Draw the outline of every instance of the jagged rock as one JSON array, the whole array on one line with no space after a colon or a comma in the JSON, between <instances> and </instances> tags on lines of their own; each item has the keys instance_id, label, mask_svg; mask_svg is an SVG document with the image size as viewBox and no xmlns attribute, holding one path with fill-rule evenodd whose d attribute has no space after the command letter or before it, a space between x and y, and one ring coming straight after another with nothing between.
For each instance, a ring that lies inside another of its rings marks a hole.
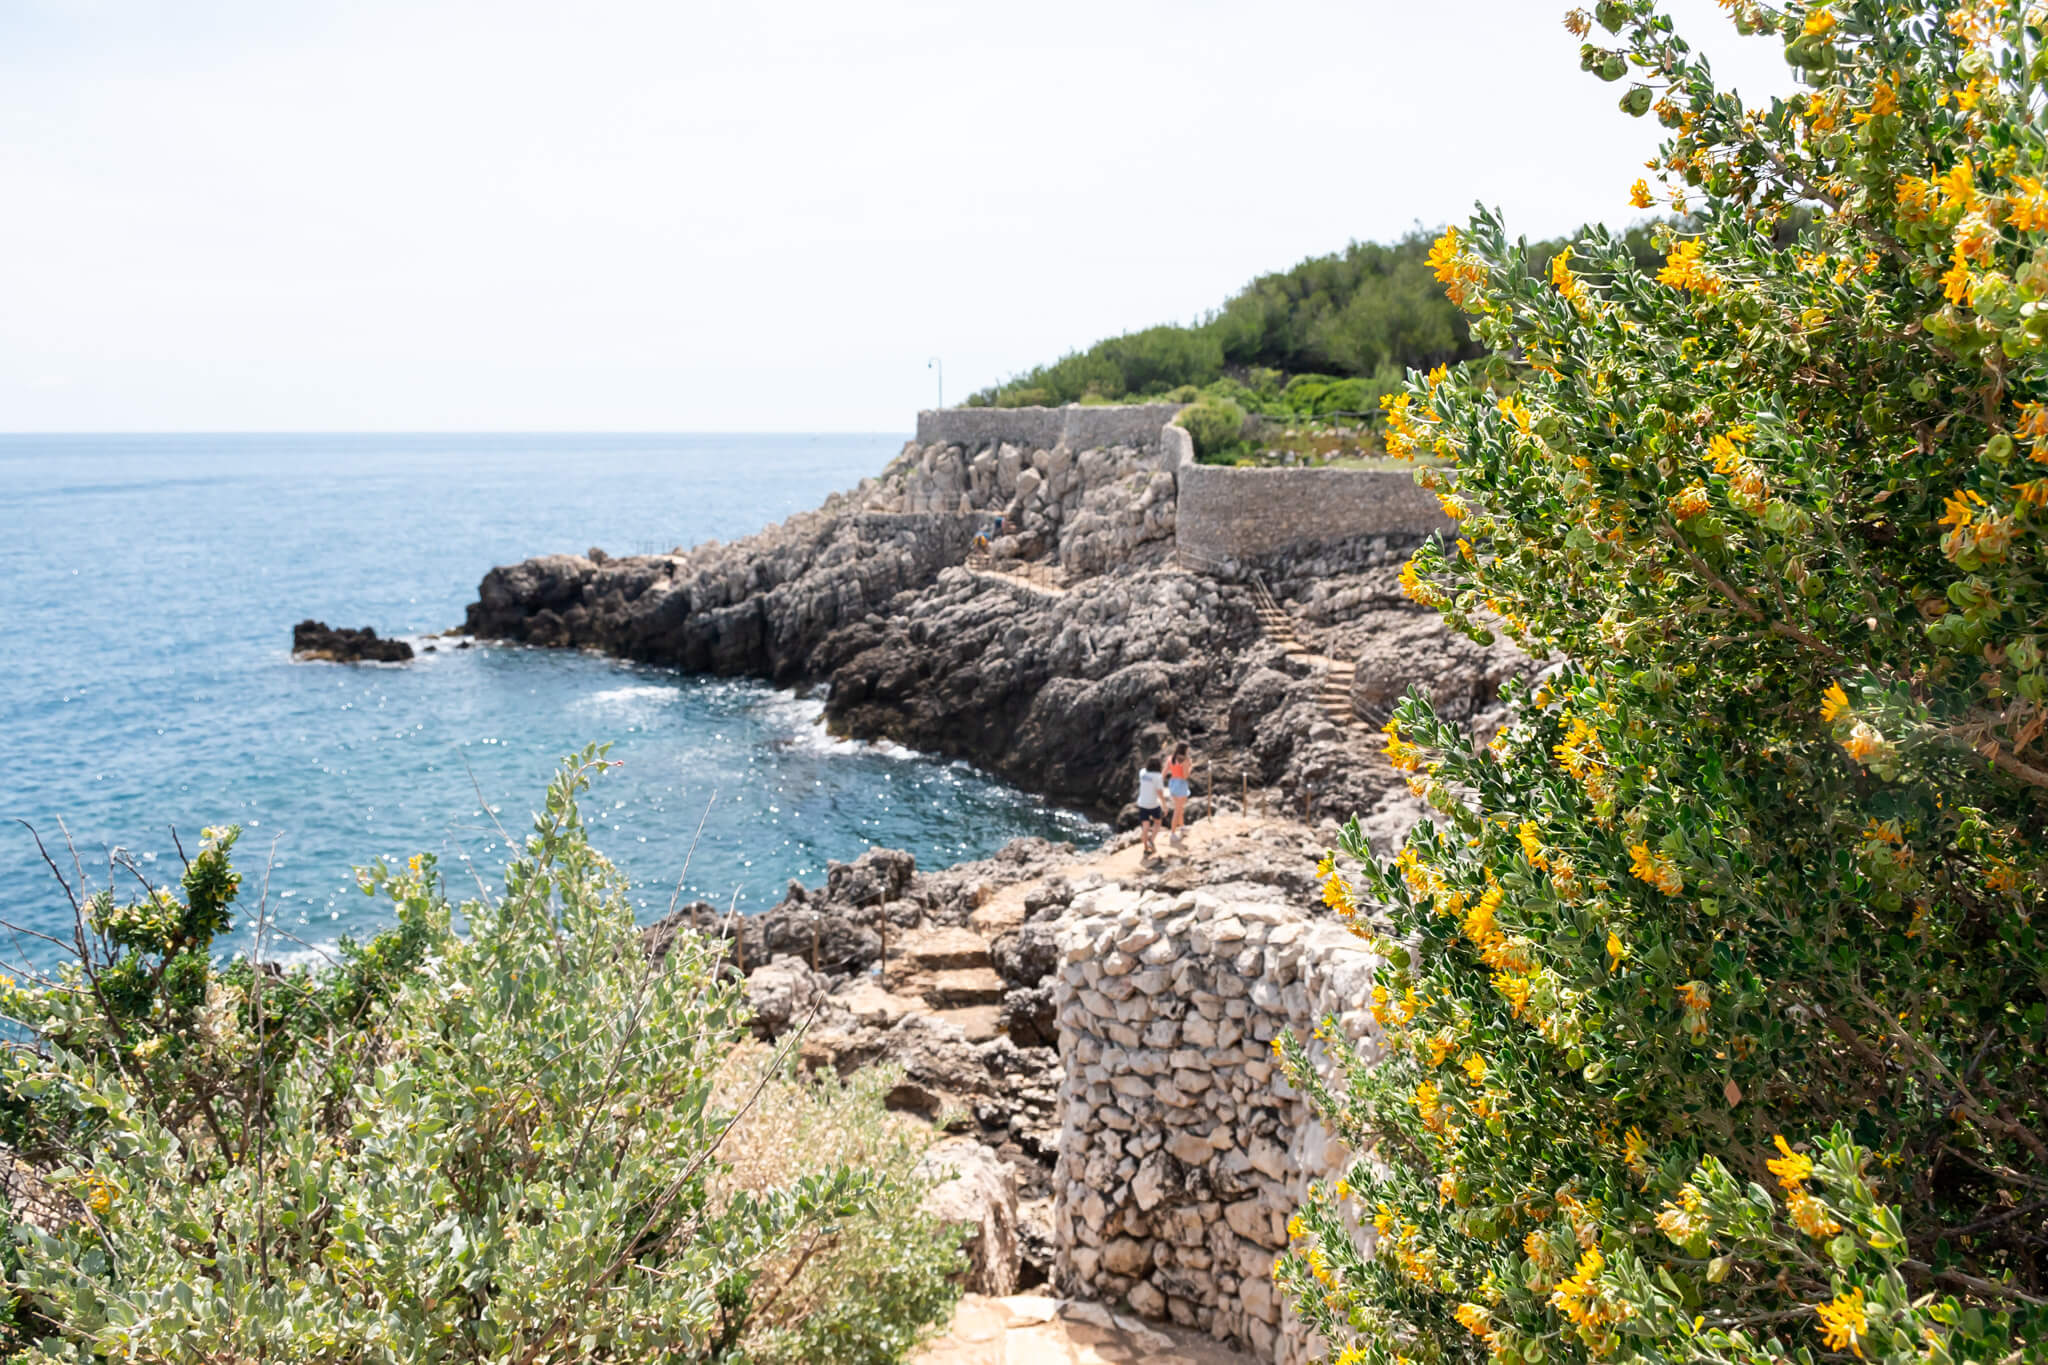
<instances>
[{"instance_id":1,"label":"jagged rock","mask_svg":"<svg viewBox=\"0 0 2048 1365\"><path fill-rule=\"evenodd\" d=\"M998 936L990 946L989 958L996 971L1011 987L1030 987L1038 984L1057 966L1058 952L1055 933L1048 924L1027 922Z\"/></svg>"},{"instance_id":2,"label":"jagged rock","mask_svg":"<svg viewBox=\"0 0 2048 1365\"><path fill-rule=\"evenodd\" d=\"M321 622L309 619L294 625L292 654L295 658L339 662L405 662L415 657L411 645L401 640L380 638L373 628L332 628Z\"/></svg>"},{"instance_id":3,"label":"jagged rock","mask_svg":"<svg viewBox=\"0 0 2048 1365\"><path fill-rule=\"evenodd\" d=\"M1035 1047L1051 1047L1057 1044L1056 1006L1052 987L1040 985L1014 989L1004 995L999 1016L1000 1027L1018 1046Z\"/></svg>"},{"instance_id":4,"label":"jagged rock","mask_svg":"<svg viewBox=\"0 0 2048 1365\"><path fill-rule=\"evenodd\" d=\"M751 1024L755 1033L764 1038L774 1038L811 1016L814 1006L825 997L827 982L794 957L780 956L769 963L753 970L747 977L746 992L754 1014Z\"/></svg>"},{"instance_id":5,"label":"jagged rock","mask_svg":"<svg viewBox=\"0 0 2048 1365\"><path fill-rule=\"evenodd\" d=\"M922 1211L945 1222L963 1226L968 1265L962 1283L966 1291L1000 1296L1011 1293L1017 1286L1020 1251L1018 1201L1009 1171L994 1151L969 1137L944 1140L927 1151L917 1167L916 1177L934 1182L921 1203Z\"/></svg>"}]
</instances>

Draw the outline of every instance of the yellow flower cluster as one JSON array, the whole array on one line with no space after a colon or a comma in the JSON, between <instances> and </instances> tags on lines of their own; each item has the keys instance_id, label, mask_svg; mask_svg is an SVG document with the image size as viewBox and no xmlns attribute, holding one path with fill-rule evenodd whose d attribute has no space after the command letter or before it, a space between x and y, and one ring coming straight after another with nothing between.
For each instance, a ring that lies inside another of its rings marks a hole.
<instances>
[{"instance_id":1,"label":"yellow flower cluster","mask_svg":"<svg viewBox=\"0 0 2048 1365\"><path fill-rule=\"evenodd\" d=\"M1458 229L1453 225L1433 244L1425 260L1455 306L1466 308L1477 296L1477 291L1486 281L1486 268L1478 258L1463 248Z\"/></svg>"},{"instance_id":2,"label":"yellow flower cluster","mask_svg":"<svg viewBox=\"0 0 2048 1365\"><path fill-rule=\"evenodd\" d=\"M1687 982L1676 988L1682 1012L1682 1024L1695 1041L1705 1036L1708 1028L1708 1015L1711 1005L1711 992L1705 984L1695 980Z\"/></svg>"},{"instance_id":3,"label":"yellow flower cluster","mask_svg":"<svg viewBox=\"0 0 2048 1365\"><path fill-rule=\"evenodd\" d=\"M1747 450L1755 429L1745 424L1730 428L1727 432L1715 435L1709 442L1708 457L1716 472L1729 479L1731 503L1753 515L1762 513L1768 494L1768 484L1762 471L1748 455Z\"/></svg>"},{"instance_id":4,"label":"yellow flower cluster","mask_svg":"<svg viewBox=\"0 0 2048 1365\"><path fill-rule=\"evenodd\" d=\"M1712 296L1720 292L1723 282L1702 260L1705 244L1697 238L1675 244L1657 278L1658 283L1704 296Z\"/></svg>"},{"instance_id":5,"label":"yellow flower cluster","mask_svg":"<svg viewBox=\"0 0 2048 1365\"><path fill-rule=\"evenodd\" d=\"M1767 1169L1778 1178L1787 1195L1789 1215L1796 1226L1808 1236L1818 1239L1830 1237L1841 1231L1841 1224L1830 1215L1824 1204L1806 1189L1805 1182L1812 1177L1814 1168L1811 1159L1794 1151L1780 1134L1772 1139L1782 1156L1767 1161Z\"/></svg>"},{"instance_id":6,"label":"yellow flower cluster","mask_svg":"<svg viewBox=\"0 0 2048 1365\"><path fill-rule=\"evenodd\" d=\"M1573 272L1570 264L1574 253L1572 247L1566 246L1553 256L1550 266L1550 277L1553 285L1582 317L1589 311L1590 304L1586 288Z\"/></svg>"},{"instance_id":7,"label":"yellow flower cluster","mask_svg":"<svg viewBox=\"0 0 2048 1365\"><path fill-rule=\"evenodd\" d=\"M1992 506L1979 494L1971 490L1961 490L1946 497L1943 516L1936 521L1938 525L1951 528L1942 540L1942 552L1953 561L1974 553L1981 560L1996 561L2004 557L2011 545L2015 531L2014 519Z\"/></svg>"},{"instance_id":8,"label":"yellow flower cluster","mask_svg":"<svg viewBox=\"0 0 2048 1365\"><path fill-rule=\"evenodd\" d=\"M1608 1325L1626 1318L1631 1311L1626 1301L1606 1295L1598 1283L1598 1277L1606 1262L1597 1248L1587 1248L1580 1257L1573 1274L1552 1292L1549 1301L1586 1334L1598 1334Z\"/></svg>"},{"instance_id":9,"label":"yellow flower cluster","mask_svg":"<svg viewBox=\"0 0 2048 1365\"><path fill-rule=\"evenodd\" d=\"M1472 1334L1491 1347L1497 1334L1492 1327L1490 1315L1482 1306L1468 1302L1462 1302L1453 1311L1454 1318Z\"/></svg>"},{"instance_id":10,"label":"yellow flower cluster","mask_svg":"<svg viewBox=\"0 0 2048 1365\"><path fill-rule=\"evenodd\" d=\"M1684 887L1683 879L1669 855L1650 849L1647 844L1639 843L1628 847L1631 858L1631 875L1668 896L1675 896L1681 893Z\"/></svg>"},{"instance_id":11,"label":"yellow flower cluster","mask_svg":"<svg viewBox=\"0 0 2048 1365\"><path fill-rule=\"evenodd\" d=\"M1836 1296L1831 1302L1815 1305L1819 1320L1817 1326L1830 1350L1837 1351L1851 1349L1861 1358L1860 1340L1868 1328L1866 1305L1863 1289L1856 1287Z\"/></svg>"},{"instance_id":12,"label":"yellow flower cluster","mask_svg":"<svg viewBox=\"0 0 2048 1365\"><path fill-rule=\"evenodd\" d=\"M1680 1189L1676 1202L1667 1201L1656 1219L1656 1226L1672 1241L1682 1244L1710 1229L1711 1221L1705 1211L1703 1196L1694 1185L1688 1183Z\"/></svg>"}]
</instances>

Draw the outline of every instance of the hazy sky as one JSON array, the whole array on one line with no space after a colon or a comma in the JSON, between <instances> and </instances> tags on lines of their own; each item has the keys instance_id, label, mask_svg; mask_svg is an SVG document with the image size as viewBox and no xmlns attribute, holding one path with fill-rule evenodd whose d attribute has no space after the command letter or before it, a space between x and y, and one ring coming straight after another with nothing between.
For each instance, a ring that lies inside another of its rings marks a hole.
<instances>
[{"instance_id":1,"label":"hazy sky","mask_svg":"<svg viewBox=\"0 0 2048 1365\"><path fill-rule=\"evenodd\" d=\"M1464 217L1476 199L1504 208L1512 229L1541 237L1591 218L1628 222L1626 193L1658 131L1615 110L1621 90L1580 73L1560 0L1353 0L1349 3L781 3L364 0L0 0L0 430L904 430L935 394L927 357L943 356L949 399L1110 333L1199 316L1253 276L1319 252ZM1789 85L1774 41L1739 39L1712 0L1666 0L1685 31L1750 98Z\"/></svg>"}]
</instances>

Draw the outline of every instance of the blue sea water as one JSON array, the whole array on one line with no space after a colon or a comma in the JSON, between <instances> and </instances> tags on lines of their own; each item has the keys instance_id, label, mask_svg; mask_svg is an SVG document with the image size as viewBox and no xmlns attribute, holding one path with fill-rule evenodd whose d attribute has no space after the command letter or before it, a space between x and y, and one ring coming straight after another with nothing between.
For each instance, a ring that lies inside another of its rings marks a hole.
<instances>
[{"instance_id":1,"label":"blue sea water","mask_svg":"<svg viewBox=\"0 0 2048 1365\"><path fill-rule=\"evenodd\" d=\"M753 910L777 901L790 878L821 879L826 859L850 860L872 844L909 848L926 867L986 855L1019 833L1092 841L1100 828L965 767L890 748L831 741L817 724L823 702L747 681L696 678L581 654L506 647L441 648L402 667L296 663L288 656L292 623L307 617L412 637L458 625L486 569L539 553L603 547L616 554L740 537L879 470L901 443L894 435L378 435L0 436L0 817L0 917L68 939L72 912L18 819L32 823L68 869L64 830L95 880L104 881L107 848L124 847L156 881L177 880L173 826L190 849L202 825L239 823L247 906L259 897L304 951L381 928L384 912L356 889L352 866L427 850L440 855L456 892L494 883L507 851L497 825L520 838L560 757L598 739L622 762L587 799L596 842L630 874L644 918L665 911L701 820L682 895ZM48 960L39 940L0 934L0 961Z\"/></svg>"}]
</instances>

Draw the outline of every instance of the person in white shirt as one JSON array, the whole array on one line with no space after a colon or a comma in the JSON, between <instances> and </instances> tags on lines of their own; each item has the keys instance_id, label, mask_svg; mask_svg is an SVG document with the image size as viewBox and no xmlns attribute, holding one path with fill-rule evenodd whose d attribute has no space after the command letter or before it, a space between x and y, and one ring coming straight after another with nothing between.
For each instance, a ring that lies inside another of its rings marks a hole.
<instances>
[{"instance_id":1,"label":"person in white shirt","mask_svg":"<svg viewBox=\"0 0 2048 1365\"><path fill-rule=\"evenodd\" d=\"M1140 774L1137 800L1145 857L1157 857L1155 840L1163 819L1162 795L1165 783L1158 758L1152 758L1147 760Z\"/></svg>"}]
</instances>

